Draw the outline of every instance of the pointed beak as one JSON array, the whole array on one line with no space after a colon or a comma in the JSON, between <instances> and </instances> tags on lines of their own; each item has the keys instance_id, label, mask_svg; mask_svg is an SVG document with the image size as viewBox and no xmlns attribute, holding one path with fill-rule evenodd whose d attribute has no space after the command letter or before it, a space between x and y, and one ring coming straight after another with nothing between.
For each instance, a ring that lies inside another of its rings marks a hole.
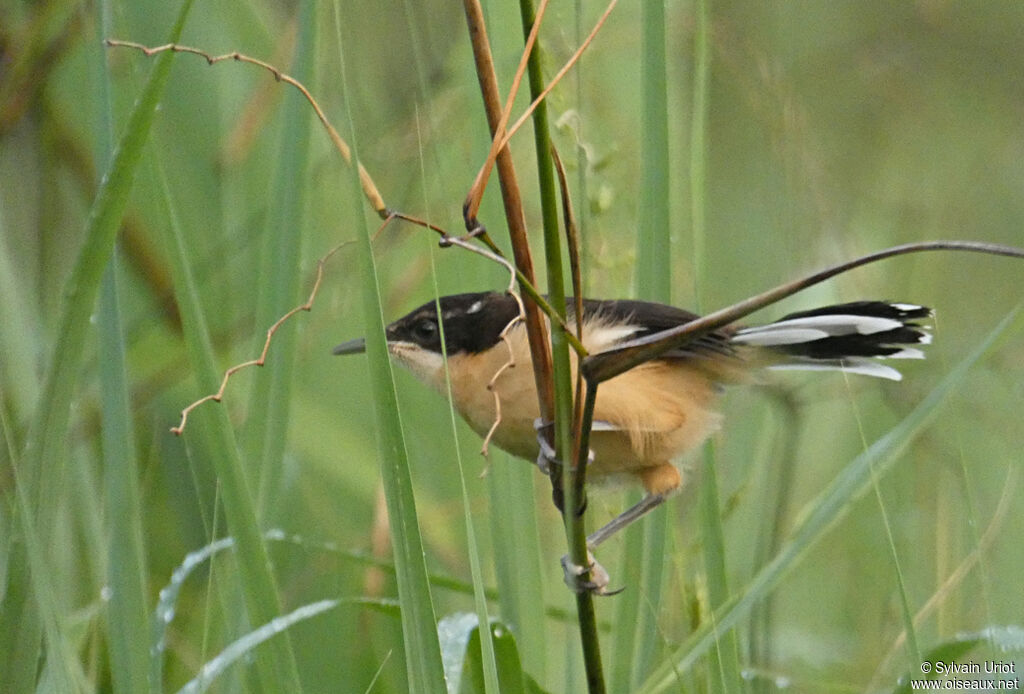
<instances>
[{"instance_id":1,"label":"pointed beak","mask_svg":"<svg viewBox=\"0 0 1024 694\"><path fill-rule=\"evenodd\" d=\"M361 353L365 352L365 338L357 338L343 343L335 347L333 350L333 355L344 355Z\"/></svg>"}]
</instances>

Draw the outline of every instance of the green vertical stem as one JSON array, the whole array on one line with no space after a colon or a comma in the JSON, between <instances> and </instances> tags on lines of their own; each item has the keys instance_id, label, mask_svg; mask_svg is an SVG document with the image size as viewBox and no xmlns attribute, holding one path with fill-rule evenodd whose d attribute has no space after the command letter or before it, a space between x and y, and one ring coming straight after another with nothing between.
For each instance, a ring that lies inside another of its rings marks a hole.
<instances>
[{"instance_id":1,"label":"green vertical stem","mask_svg":"<svg viewBox=\"0 0 1024 694\"><path fill-rule=\"evenodd\" d=\"M106 559L107 583L111 593L106 612L111 678L115 694L151 691L148 675L150 663L147 573L140 494L124 340L124 330L119 297L119 264L115 253L109 262L103 279L99 305L99 365L103 424L101 431L103 458L104 500L107 523L108 550ZM112 104L109 74L106 68L106 49L97 41L91 56L95 63L96 84L102 95L97 101L96 158L106 170L112 156L114 138ZM110 0L97 3L97 29L105 37L112 27Z\"/></svg>"},{"instance_id":2,"label":"green vertical stem","mask_svg":"<svg viewBox=\"0 0 1024 694\"><path fill-rule=\"evenodd\" d=\"M579 255L584 260L589 257L587 232L589 211L588 175L589 165L588 154L584 145L584 118L580 118L576 125L576 147L577 161L576 202L578 235L580 240ZM583 113L584 62L580 61L572 70L575 93L575 103L579 112ZM583 21L583 0L575 0L574 6L575 22L575 43L580 46L588 33ZM587 277L584 272L581 277L582 294L586 297L587 287Z\"/></svg>"},{"instance_id":3,"label":"green vertical stem","mask_svg":"<svg viewBox=\"0 0 1024 694\"><path fill-rule=\"evenodd\" d=\"M476 538L476 529L472 517L465 469L459 445L455 411L452 397L450 375L448 371L448 355L444 347L444 323L439 314L442 337L442 349L445 362L447 395L449 402L449 412L453 436L452 441L460 479L463 502L463 510L474 595L479 625L490 625L490 620L484 590L479 549ZM418 98L416 123L418 128L421 116L420 104L429 109L430 101L428 97L427 80L424 70L425 61L414 21L414 12L411 0L406 0L403 5L407 34L414 58ZM499 692L493 633L490 628L482 627L478 631L481 646L482 668L484 674L485 690L489 694ZM427 178L427 168L424 164L425 157L418 131L420 169L419 178L424 209L428 209L426 184ZM433 239L424 237L428 246L431 274L435 296L440 296L435 258L437 248ZM435 162L437 151L435 146L430 148ZM428 110L426 121L431 120Z\"/></svg>"},{"instance_id":4,"label":"green vertical stem","mask_svg":"<svg viewBox=\"0 0 1024 694\"><path fill-rule=\"evenodd\" d=\"M289 89L284 96L281 131L275 172L264 235L262 267L256 314L255 351L263 348L266 329L301 300L300 271L303 242L307 183L305 173L309 156L309 144L312 121L308 104L299 94ZM254 384L246 433L247 451L256 464L250 477L256 484L257 513L262 520L268 517L268 505L281 495L275 493L282 483L284 454L290 414L292 375L294 364L297 323L289 320L275 334L271 355ZM316 50L317 2L304 2L300 13L293 76L308 84L313 81Z\"/></svg>"},{"instance_id":5,"label":"green vertical stem","mask_svg":"<svg viewBox=\"0 0 1024 694\"><path fill-rule=\"evenodd\" d=\"M671 183L665 19L665 9L663 0L652 0L641 5L642 39L641 75L641 180L639 222L636 243L637 265L634 280L637 298L668 304L672 303L672 256L670 208ZM657 619L660 608L668 543L670 514L666 508L645 518L625 538L623 553L639 588L617 608L616 673L616 691L624 691L642 680L654 659L658 640Z\"/></svg>"},{"instance_id":6,"label":"green vertical stem","mask_svg":"<svg viewBox=\"0 0 1024 694\"><path fill-rule=\"evenodd\" d=\"M527 286L536 284L522 204L510 148L507 144L498 151L495 163L517 272L521 274L520 289L527 294ZM479 0L463 0L477 75L491 136L495 137L501 117L502 105L481 6ZM551 360L546 337L546 329L542 314L534 301L528 299L524 301L526 327L542 419L550 421L553 415L553 398L551 378ZM467 225L477 221L466 219Z\"/></svg>"},{"instance_id":7,"label":"green vertical stem","mask_svg":"<svg viewBox=\"0 0 1024 694\"><path fill-rule=\"evenodd\" d=\"M710 0L695 0L696 17L694 42L695 66L691 136L691 217L693 244L694 290L698 312L705 292L706 244L706 223L705 219L707 155L707 119L709 107L710 41ZM713 612L729 599L724 532L722 525L714 446L708 443L703 455L700 493L702 544L708 589L709 610ZM736 637L732 631L720 635L716 649L709 653L710 691L740 691L742 687Z\"/></svg>"},{"instance_id":8,"label":"green vertical stem","mask_svg":"<svg viewBox=\"0 0 1024 694\"><path fill-rule=\"evenodd\" d=\"M533 114L533 120L546 256L549 302L564 318L566 311L564 273L562 262L558 221L558 201L551 155L546 103L542 102ZM562 330L552 329L551 333L556 437L555 448L562 460L570 460L574 448L572 438L573 387L568 343ZM564 512L570 559L576 564L584 567L588 563L585 532L582 515L577 513L583 502L579 494L586 465L563 466ZM604 678L592 595L584 592L577 595L578 618L589 690L593 693L605 691ZM535 43L528 60L528 71L531 99L536 99L544 88L539 51ZM519 0L525 39L531 31L535 20L535 9L531 0ZM586 448L580 451L579 459L585 460Z\"/></svg>"},{"instance_id":9,"label":"green vertical stem","mask_svg":"<svg viewBox=\"0 0 1024 694\"><path fill-rule=\"evenodd\" d=\"M103 425L101 430L104 465L105 500L109 542L107 562L107 581L111 594L107 607L108 637L110 641L111 674L115 692L131 693L148 691L149 654L148 643L149 625L146 604L146 565L142 531L143 527L127 374L118 291L117 259L112 258L104 278L100 304L100 378Z\"/></svg>"},{"instance_id":10,"label":"green vertical stem","mask_svg":"<svg viewBox=\"0 0 1024 694\"><path fill-rule=\"evenodd\" d=\"M116 253L111 258L102 281L98 315L99 335L99 367L102 416L101 438L102 442L105 514L107 521L106 584L111 592L106 607L106 629L109 642L111 680L115 694L128 694L151 691L148 675L150 665L147 574L139 484L124 342L124 330L119 297L119 265ZM105 48L97 42L93 55L97 84L102 94L98 100L97 159L105 170L109 163L113 148L113 120ZM109 36L111 11L109 0L97 5L99 32Z\"/></svg>"},{"instance_id":11,"label":"green vertical stem","mask_svg":"<svg viewBox=\"0 0 1024 694\"><path fill-rule=\"evenodd\" d=\"M706 194L707 142L707 119L709 108L709 78L711 57L709 44L710 22L710 0L695 0L696 22L694 41L695 67L690 147L691 217L693 249L694 284L695 306L699 312L702 307L702 299L705 288L706 243L705 206Z\"/></svg>"},{"instance_id":12,"label":"green vertical stem","mask_svg":"<svg viewBox=\"0 0 1024 694\"><path fill-rule=\"evenodd\" d=\"M507 144L498 151L495 164L498 174L503 204L517 272L520 279L520 288L525 295L535 282L535 278L520 194L510 149ZM495 137L501 118L501 101L482 8L479 0L464 0L463 5L485 112L491 136ZM553 398L551 376L551 359L543 318L535 302L528 299L524 301L526 328L538 397L540 416L545 420L551 420L553 415ZM560 478L553 477L551 483L561 485ZM532 624L538 624L535 611ZM466 219L471 224L476 220Z\"/></svg>"},{"instance_id":13,"label":"green vertical stem","mask_svg":"<svg viewBox=\"0 0 1024 694\"><path fill-rule=\"evenodd\" d=\"M642 110L641 149L642 173L639 233L637 253L637 287L646 299L667 302L671 300L671 231L669 214L670 176L667 89L666 45L664 4L662 0L652 0L642 3L643 58L641 74L642 84Z\"/></svg>"},{"instance_id":14,"label":"green vertical stem","mask_svg":"<svg viewBox=\"0 0 1024 694\"><path fill-rule=\"evenodd\" d=\"M710 442L704 449L700 488L700 508L704 565L707 578L709 612L714 620L714 612L730 599L727 577L724 534L721 521L721 512L715 462L715 448ZM718 635L715 648L709 652L709 691L733 692L742 690L736 637L734 631L726 631ZM717 627L711 624L713 631Z\"/></svg>"}]
</instances>

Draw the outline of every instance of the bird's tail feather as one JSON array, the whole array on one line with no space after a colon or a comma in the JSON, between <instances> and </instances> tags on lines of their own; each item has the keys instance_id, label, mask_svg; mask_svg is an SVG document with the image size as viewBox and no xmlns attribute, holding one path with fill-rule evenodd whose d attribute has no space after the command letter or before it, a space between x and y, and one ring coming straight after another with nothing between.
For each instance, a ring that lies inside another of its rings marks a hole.
<instances>
[{"instance_id":1,"label":"bird's tail feather","mask_svg":"<svg viewBox=\"0 0 1024 694\"><path fill-rule=\"evenodd\" d=\"M923 351L912 345L928 345L931 341L931 333L916 321L929 318L932 314L929 308L911 304L874 301L860 301L790 314L771 324L739 330L732 338L732 344L764 348L773 355L766 368L809 370L838 370L900 381L902 375L895 369L882 363L878 359L924 359Z\"/></svg>"}]
</instances>

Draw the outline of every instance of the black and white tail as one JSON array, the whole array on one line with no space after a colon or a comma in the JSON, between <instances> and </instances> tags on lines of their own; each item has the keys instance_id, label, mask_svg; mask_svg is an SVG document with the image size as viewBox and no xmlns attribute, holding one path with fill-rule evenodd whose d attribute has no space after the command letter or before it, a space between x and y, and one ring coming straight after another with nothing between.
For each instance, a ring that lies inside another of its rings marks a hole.
<instances>
[{"instance_id":1,"label":"black and white tail","mask_svg":"<svg viewBox=\"0 0 1024 694\"><path fill-rule=\"evenodd\" d=\"M782 358L767 365L770 369L823 370L838 370L894 380L903 378L899 371L878 361L878 359L923 359L923 351L911 345L928 345L931 341L932 335L916 321L933 315L929 308L911 304L874 301L860 301L790 314L771 324L739 330L731 339L734 344L767 348Z\"/></svg>"}]
</instances>

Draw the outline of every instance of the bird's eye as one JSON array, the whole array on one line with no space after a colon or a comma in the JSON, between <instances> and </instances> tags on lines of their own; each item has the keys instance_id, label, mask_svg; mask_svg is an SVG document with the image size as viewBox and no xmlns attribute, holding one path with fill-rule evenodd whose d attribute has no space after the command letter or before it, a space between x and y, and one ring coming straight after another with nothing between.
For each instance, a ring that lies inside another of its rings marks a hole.
<instances>
[{"instance_id":1,"label":"bird's eye","mask_svg":"<svg viewBox=\"0 0 1024 694\"><path fill-rule=\"evenodd\" d=\"M428 342L435 339L438 331L438 327L435 321L427 319L417 323L414 329L414 334L417 339L424 342Z\"/></svg>"}]
</instances>

